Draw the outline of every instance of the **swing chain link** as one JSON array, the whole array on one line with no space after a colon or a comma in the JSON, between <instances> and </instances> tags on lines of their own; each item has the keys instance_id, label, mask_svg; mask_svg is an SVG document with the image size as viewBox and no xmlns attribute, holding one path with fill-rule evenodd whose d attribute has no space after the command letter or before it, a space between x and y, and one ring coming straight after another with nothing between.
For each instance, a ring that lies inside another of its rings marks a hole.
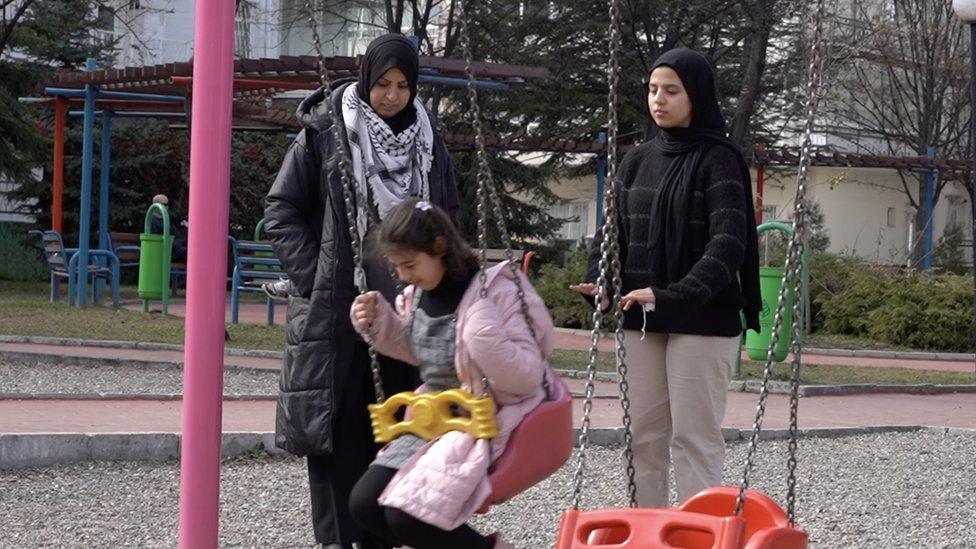
<instances>
[{"instance_id":1,"label":"swing chain link","mask_svg":"<svg viewBox=\"0 0 976 549\"><path fill-rule=\"evenodd\" d=\"M804 253L807 249L809 235L810 204L806 191L811 160L812 134L821 95L823 74L825 69L825 62L823 49L823 36L824 0L818 0L814 31L811 48L811 60L809 70L809 93L803 145L798 183L798 200L796 200L794 217L802 221L796 224L795 237L801 244ZM792 526L796 524L795 512L796 502L796 475L798 448L798 412L802 349L802 343L805 308L804 297L803 262L802 255L798 258L799 264L794 271L793 332L791 346L792 358L791 369L790 418L788 449L787 508L788 523ZM795 253L800 254L799 248Z\"/></svg>"},{"instance_id":2,"label":"swing chain link","mask_svg":"<svg viewBox=\"0 0 976 549\"><path fill-rule=\"evenodd\" d=\"M611 264L613 295L613 310L616 362L624 435L624 451L628 484L629 507L637 507L636 488L636 470L634 464L632 420L630 413L629 386L627 379L626 349L624 345L624 315L622 307L622 283L620 255L620 228L619 221L611 225L612 234L611 243ZM609 113L607 163L608 179L613 182L617 181L618 159L618 132L619 62L621 38L620 27L620 9L619 0L612 0L610 8L610 64L608 68L609 91L607 100ZM614 198L615 214L618 206Z\"/></svg>"},{"instance_id":3,"label":"swing chain link","mask_svg":"<svg viewBox=\"0 0 976 549\"><path fill-rule=\"evenodd\" d=\"M619 74L620 20L619 0L610 0L610 59L608 69L609 90L608 95L609 120L608 127L607 167L610 184L605 191L604 202L604 220L598 267L597 293L594 299L593 325L590 344L581 426L578 443L577 462L574 478L573 509L579 509L585 473L585 456L591 422L590 417L592 411L599 344L605 320L603 305L609 294L608 277L613 288L612 315L614 326L616 361L623 418L625 449L625 457L627 464L629 507L637 507L636 495L635 468L633 462L631 418L630 413L629 386L626 380L627 369L625 357L623 321L624 316L621 304L621 291L622 287L616 189L618 120L617 111Z\"/></svg>"},{"instance_id":4,"label":"swing chain link","mask_svg":"<svg viewBox=\"0 0 976 549\"><path fill-rule=\"evenodd\" d=\"M502 202L495 184L486 149L473 64L473 58L470 42L470 35L463 0L458 2L456 15L460 42L465 62L465 74L467 81L467 91L475 136L475 144L478 169L477 176L478 245L480 298L487 298L487 236L489 199L496 222L496 227L504 245L506 258L516 286L516 294L520 304L520 310L527 324L533 339L538 338L526 299L519 267L514 258L510 236L506 226ZM548 379L544 377L544 384L548 396L549 390Z\"/></svg>"},{"instance_id":5,"label":"swing chain link","mask_svg":"<svg viewBox=\"0 0 976 549\"><path fill-rule=\"evenodd\" d=\"M778 296L776 311L764 369L756 417L754 423L734 514L740 515L744 508L746 492L749 487L749 476L754 464L755 452L764 417L775 353L779 341L788 292L792 286L794 296L791 350L793 355L791 365L790 420L789 428L787 498L789 525L795 525L795 492L796 480L799 388L800 383L803 293L801 250L805 249L808 208L806 198L812 143L811 136L816 117L822 73L821 61L823 32L824 0L817 0L814 15L814 29L810 49L810 61L808 69L806 116L797 179L797 189L794 200L793 233L789 239L786 264Z\"/></svg>"},{"instance_id":6,"label":"swing chain link","mask_svg":"<svg viewBox=\"0 0 976 549\"><path fill-rule=\"evenodd\" d=\"M352 182L352 164L346 148L343 144L339 127L341 119L335 108L331 96L332 83L327 70L312 0L306 0L305 7L312 33L317 58L320 82L328 115L332 122L331 130L337 153L339 169L354 265L354 282L360 295L368 291L363 263L363 243L359 236L356 220L356 210L355 193ZM386 401L377 354L371 338L367 338L375 395L378 404Z\"/></svg>"}]
</instances>

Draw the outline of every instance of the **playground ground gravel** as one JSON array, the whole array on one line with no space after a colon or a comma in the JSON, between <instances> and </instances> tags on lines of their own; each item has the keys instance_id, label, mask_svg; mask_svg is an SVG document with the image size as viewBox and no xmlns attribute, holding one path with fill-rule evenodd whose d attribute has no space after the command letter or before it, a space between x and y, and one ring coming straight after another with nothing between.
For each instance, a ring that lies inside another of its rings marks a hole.
<instances>
[{"instance_id":1,"label":"playground ground gravel","mask_svg":"<svg viewBox=\"0 0 976 549\"><path fill-rule=\"evenodd\" d=\"M976 433L929 431L801 440L798 487L798 520L810 533L812 548L974 548L976 540L972 535L976 519ZM91 462L15 471L0 471L0 516L4 517L0 541L1 548L70 547L176 547L178 532L179 467L177 463ZM222 468L220 542L222 547L313 547L304 461L260 454L227 461ZM473 522L483 532L499 531L521 549L552 548L561 512L571 501L573 461L551 478ZM598 448L589 450L583 507L616 506L626 503L620 449ZM783 502L786 483L786 442L762 442L752 484ZM747 448L741 441L729 444L725 482L734 483L739 479Z\"/></svg>"}]
</instances>

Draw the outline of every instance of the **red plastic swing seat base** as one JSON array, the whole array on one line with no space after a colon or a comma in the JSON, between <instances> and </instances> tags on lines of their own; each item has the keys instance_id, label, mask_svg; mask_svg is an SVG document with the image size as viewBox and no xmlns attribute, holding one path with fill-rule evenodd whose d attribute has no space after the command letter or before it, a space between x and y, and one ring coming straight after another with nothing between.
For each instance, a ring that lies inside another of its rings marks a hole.
<instances>
[{"instance_id":1,"label":"red plastic swing seat base","mask_svg":"<svg viewBox=\"0 0 976 549\"><path fill-rule=\"evenodd\" d=\"M573 436L572 395L565 383L559 376L551 375L552 398L541 403L525 417L512 433L504 451L494 463L494 469L489 479L493 491L478 512L486 513L492 505L509 499L550 476L564 464L572 453L574 444Z\"/></svg>"},{"instance_id":2,"label":"red plastic swing seat base","mask_svg":"<svg viewBox=\"0 0 976 549\"><path fill-rule=\"evenodd\" d=\"M640 509L625 508L586 511L568 510L564 512L556 546L557 549L646 549L669 548L700 549L806 549L808 535L798 526L790 526L785 512L770 498L763 493L751 490L747 491L742 516L733 516L738 487L721 486L706 489L690 498L680 508Z\"/></svg>"}]
</instances>

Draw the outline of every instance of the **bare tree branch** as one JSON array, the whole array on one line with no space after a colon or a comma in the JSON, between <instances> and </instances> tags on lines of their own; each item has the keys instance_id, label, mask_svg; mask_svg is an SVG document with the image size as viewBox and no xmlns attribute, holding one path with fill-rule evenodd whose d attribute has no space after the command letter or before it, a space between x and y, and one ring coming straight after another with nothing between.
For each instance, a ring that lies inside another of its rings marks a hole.
<instances>
[{"instance_id":1,"label":"bare tree branch","mask_svg":"<svg viewBox=\"0 0 976 549\"><path fill-rule=\"evenodd\" d=\"M24 0L23 4L20 5L14 13L10 20L4 20L2 32L0 35L0 56L2 56L8 44L12 34L17 25L18 21L25 15L28 9L36 0Z\"/></svg>"}]
</instances>

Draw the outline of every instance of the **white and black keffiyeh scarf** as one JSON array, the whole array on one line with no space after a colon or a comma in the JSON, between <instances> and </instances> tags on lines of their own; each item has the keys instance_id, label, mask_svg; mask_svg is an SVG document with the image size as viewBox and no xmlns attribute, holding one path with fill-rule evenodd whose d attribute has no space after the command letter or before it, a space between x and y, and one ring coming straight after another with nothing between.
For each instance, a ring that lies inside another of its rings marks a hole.
<instances>
[{"instance_id":1,"label":"white and black keffiyeh scarf","mask_svg":"<svg viewBox=\"0 0 976 549\"><path fill-rule=\"evenodd\" d=\"M389 211L405 199L414 196L429 200L429 174L433 160L433 130L425 108L417 98L413 102L417 113L416 122L396 136L386 122L367 104L359 96L356 83L347 86L342 98L342 117L345 123L353 170L357 209L356 216L357 228L361 239L365 237L368 228L370 207L375 205L380 221L384 219Z\"/></svg>"}]
</instances>

